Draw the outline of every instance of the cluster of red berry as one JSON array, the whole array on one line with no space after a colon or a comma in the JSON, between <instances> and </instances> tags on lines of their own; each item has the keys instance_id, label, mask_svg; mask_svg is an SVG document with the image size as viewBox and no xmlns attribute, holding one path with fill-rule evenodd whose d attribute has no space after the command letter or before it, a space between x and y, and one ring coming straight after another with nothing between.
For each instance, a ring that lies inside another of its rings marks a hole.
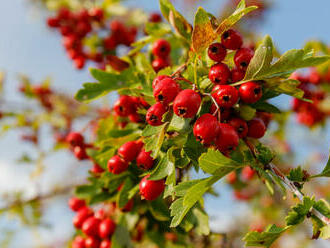
<instances>
[{"instance_id":1,"label":"cluster of red berry","mask_svg":"<svg viewBox=\"0 0 330 248\"><path fill-rule=\"evenodd\" d=\"M86 152L86 148L90 147L90 145L85 143L84 138L81 133L77 132L70 132L66 137L66 142L70 145L70 149L74 154L77 159L80 160L88 159L89 157Z\"/></svg>"},{"instance_id":2,"label":"cluster of red berry","mask_svg":"<svg viewBox=\"0 0 330 248\"><path fill-rule=\"evenodd\" d=\"M299 88L304 91L304 98L311 100L313 102L308 102L294 98L292 104L292 110L297 113L297 118L298 122L307 126L310 127L323 122L325 120L326 116L330 114L330 112L324 111L321 107L321 102L325 99L326 93L322 88L322 84L330 84L330 74L323 76L318 72L314 69L311 69L308 75L303 75L298 73L294 73L290 78L300 81Z\"/></svg>"},{"instance_id":3,"label":"cluster of red berry","mask_svg":"<svg viewBox=\"0 0 330 248\"><path fill-rule=\"evenodd\" d=\"M169 54L170 56L171 48L170 43L166 40L162 39L158 39L152 46L152 53L154 56L155 57L153 61L152 60L152 65L153 69L157 72L169 66L170 64L170 59Z\"/></svg>"},{"instance_id":4,"label":"cluster of red berry","mask_svg":"<svg viewBox=\"0 0 330 248\"><path fill-rule=\"evenodd\" d=\"M63 8L58 11L57 16L49 18L47 22L49 27L59 29L63 37L63 45L65 48L69 57L73 60L76 68L80 69L84 68L86 61L89 60L96 62L103 69L108 58L107 55L116 49L117 46L122 44L128 46L134 41L137 34L137 27L126 27L121 21L112 21L110 24L110 34L101 41L96 48L96 52L89 51L84 45L84 39L92 32L104 31L106 21L104 11L100 8L94 8L88 11L84 8L78 12L73 12L66 8Z\"/></svg>"},{"instance_id":5,"label":"cluster of red berry","mask_svg":"<svg viewBox=\"0 0 330 248\"><path fill-rule=\"evenodd\" d=\"M69 206L76 214L73 220L73 224L77 229L81 229L85 237L81 235L76 236L72 243L72 248L111 248L111 237L115 231L116 227L116 223L112 219L106 215L105 211L102 209L94 213L92 209L86 206L86 202L84 200L80 199L74 197L69 200Z\"/></svg>"}]
</instances>

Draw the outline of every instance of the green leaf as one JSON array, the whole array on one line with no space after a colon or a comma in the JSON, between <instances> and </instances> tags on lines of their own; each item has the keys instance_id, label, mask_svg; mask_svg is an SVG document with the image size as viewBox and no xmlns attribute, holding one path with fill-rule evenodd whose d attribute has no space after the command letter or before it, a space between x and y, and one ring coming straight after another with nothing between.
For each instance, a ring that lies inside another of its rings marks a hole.
<instances>
[{"instance_id":1,"label":"green leaf","mask_svg":"<svg viewBox=\"0 0 330 248\"><path fill-rule=\"evenodd\" d=\"M320 238L325 239L330 239L330 225L327 225L325 226L320 229L321 233L320 234Z\"/></svg>"},{"instance_id":2,"label":"green leaf","mask_svg":"<svg viewBox=\"0 0 330 248\"><path fill-rule=\"evenodd\" d=\"M209 217L205 211L200 208L197 207L192 210L192 211L195 216L197 220L196 232L200 235L209 235L210 231L209 222Z\"/></svg>"},{"instance_id":3,"label":"green leaf","mask_svg":"<svg viewBox=\"0 0 330 248\"><path fill-rule=\"evenodd\" d=\"M300 82L296 80L290 79L282 79L274 78L276 79L271 79L266 81L266 87L270 90L274 92L278 95L283 94L289 95L299 99L305 100L307 100L303 98L304 93L301 89L297 88L299 86Z\"/></svg>"},{"instance_id":4,"label":"green leaf","mask_svg":"<svg viewBox=\"0 0 330 248\"><path fill-rule=\"evenodd\" d=\"M321 213L328 218L330 218L330 205L326 200L322 199L318 200L320 201L315 202L314 206L313 207Z\"/></svg>"},{"instance_id":5,"label":"green leaf","mask_svg":"<svg viewBox=\"0 0 330 248\"><path fill-rule=\"evenodd\" d=\"M256 156L258 160L259 161L264 165L268 165L272 160L274 158L274 154L273 153L269 148L265 146L261 143L260 143L255 146L256 152Z\"/></svg>"},{"instance_id":6,"label":"green leaf","mask_svg":"<svg viewBox=\"0 0 330 248\"><path fill-rule=\"evenodd\" d=\"M143 141L145 145L144 149L147 151L152 151L151 155L154 159L155 158L157 157L159 153L165 137L165 133L168 126L168 123L166 123L160 126L161 128L157 134L156 134L143 139L145 140Z\"/></svg>"},{"instance_id":7,"label":"green leaf","mask_svg":"<svg viewBox=\"0 0 330 248\"><path fill-rule=\"evenodd\" d=\"M190 131L190 125L191 119L183 118L180 117L174 114L168 128L168 131L174 131L182 133L186 133Z\"/></svg>"},{"instance_id":8,"label":"green leaf","mask_svg":"<svg viewBox=\"0 0 330 248\"><path fill-rule=\"evenodd\" d=\"M192 132L188 135L187 141L183 148L184 150L184 152L194 165L198 166L198 160L200 156L206 149L201 143L197 141Z\"/></svg>"},{"instance_id":9,"label":"green leaf","mask_svg":"<svg viewBox=\"0 0 330 248\"><path fill-rule=\"evenodd\" d=\"M150 211L156 220L162 221L166 221L170 220L170 214L167 206L164 200L160 198L157 198L156 200L148 202L149 208Z\"/></svg>"},{"instance_id":10,"label":"green leaf","mask_svg":"<svg viewBox=\"0 0 330 248\"><path fill-rule=\"evenodd\" d=\"M267 102L263 102L259 101L255 103L250 105L251 106L256 109L259 110L268 112L273 113L281 113L281 111L275 106Z\"/></svg>"},{"instance_id":11,"label":"green leaf","mask_svg":"<svg viewBox=\"0 0 330 248\"><path fill-rule=\"evenodd\" d=\"M117 196L117 204L119 208L123 208L127 203L130 199L130 192L134 185L133 181L128 177L129 178L126 178Z\"/></svg>"},{"instance_id":12,"label":"green leaf","mask_svg":"<svg viewBox=\"0 0 330 248\"><path fill-rule=\"evenodd\" d=\"M121 137L126 136L133 133L136 130L132 129L113 129L108 132L108 136L112 138L117 138Z\"/></svg>"},{"instance_id":13,"label":"green leaf","mask_svg":"<svg viewBox=\"0 0 330 248\"><path fill-rule=\"evenodd\" d=\"M164 125L156 126L147 125L144 129L142 133L142 137L143 136L145 137L154 135L160 133L163 128L163 126L166 124L162 124Z\"/></svg>"},{"instance_id":14,"label":"green leaf","mask_svg":"<svg viewBox=\"0 0 330 248\"><path fill-rule=\"evenodd\" d=\"M159 162L156 167L152 172L149 178L149 180L159 180L164 178L171 174L175 169L175 167L173 163L168 157L172 149L170 149L167 153L167 155L162 158Z\"/></svg>"},{"instance_id":15,"label":"green leaf","mask_svg":"<svg viewBox=\"0 0 330 248\"><path fill-rule=\"evenodd\" d=\"M98 203L103 202L109 199L114 195L112 194L104 191L104 192L99 193L91 196L89 203L90 205Z\"/></svg>"},{"instance_id":16,"label":"green leaf","mask_svg":"<svg viewBox=\"0 0 330 248\"><path fill-rule=\"evenodd\" d=\"M330 155L326 165L321 173L317 175L312 176L315 177L330 177Z\"/></svg>"},{"instance_id":17,"label":"green leaf","mask_svg":"<svg viewBox=\"0 0 330 248\"><path fill-rule=\"evenodd\" d=\"M123 217L120 222L116 227L115 232L112 237L111 242L111 247L114 248L133 248L133 246L131 242L131 239L130 234L126 227L126 224Z\"/></svg>"},{"instance_id":18,"label":"green leaf","mask_svg":"<svg viewBox=\"0 0 330 248\"><path fill-rule=\"evenodd\" d=\"M101 191L100 190L96 185L80 185L82 186L78 186L75 190L75 195L79 198L88 198Z\"/></svg>"},{"instance_id":19,"label":"green leaf","mask_svg":"<svg viewBox=\"0 0 330 248\"><path fill-rule=\"evenodd\" d=\"M289 175L286 177L290 180L294 182L304 182L305 180L305 176L301 167L302 166L298 166L298 167L291 170L290 171Z\"/></svg>"},{"instance_id":20,"label":"green leaf","mask_svg":"<svg viewBox=\"0 0 330 248\"><path fill-rule=\"evenodd\" d=\"M302 222L313 206L315 202L314 198L304 197L302 203L298 203L296 206L292 207L291 211L289 212L287 217L285 219L288 226L291 225L296 225Z\"/></svg>"}]
</instances>

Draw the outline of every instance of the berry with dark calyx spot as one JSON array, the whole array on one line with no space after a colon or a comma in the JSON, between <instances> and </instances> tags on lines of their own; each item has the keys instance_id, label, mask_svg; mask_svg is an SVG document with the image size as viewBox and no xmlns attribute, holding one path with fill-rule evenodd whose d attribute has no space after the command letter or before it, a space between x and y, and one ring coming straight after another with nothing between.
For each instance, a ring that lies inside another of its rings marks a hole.
<instances>
[{"instance_id":1,"label":"berry with dark calyx spot","mask_svg":"<svg viewBox=\"0 0 330 248\"><path fill-rule=\"evenodd\" d=\"M86 152L86 148L82 146L75 146L73 150L74 152L75 157L79 160L81 160L88 159L89 157L87 153Z\"/></svg>"},{"instance_id":2,"label":"berry with dark calyx spot","mask_svg":"<svg viewBox=\"0 0 330 248\"><path fill-rule=\"evenodd\" d=\"M208 76L211 81L216 84L227 84L230 78L230 71L227 65L222 63L217 63L210 68Z\"/></svg>"},{"instance_id":3,"label":"berry with dark calyx spot","mask_svg":"<svg viewBox=\"0 0 330 248\"><path fill-rule=\"evenodd\" d=\"M155 72L158 72L163 69L169 66L170 64L167 58L157 58L152 61L152 66Z\"/></svg>"},{"instance_id":4,"label":"berry with dark calyx spot","mask_svg":"<svg viewBox=\"0 0 330 248\"><path fill-rule=\"evenodd\" d=\"M245 120L236 117L229 120L229 124L234 127L239 137L240 138L245 138L248 132L248 126Z\"/></svg>"},{"instance_id":5,"label":"berry with dark calyx spot","mask_svg":"<svg viewBox=\"0 0 330 248\"><path fill-rule=\"evenodd\" d=\"M162 80L156 85L156 86L153 91L153 94L156 100L157 101L162 103L165 105L167 105L173 101L180 91L181 90L179 84L174 80L170 78L166 78Z\"/></svg>"},{"instance_id":6,"label":"berry with dark calyx spot","mask_svg":"<svg viewBox=\"0 0 330 248\"><path fill-rule=\"evenodd\" d=\"M211 114L204 114L195 122L193 130L193 133L197 140L201 142L203 144L207 145L211 144L215 140L218 135L219 131L219 123L216 117Z\"/></svg>"},{"instance_id":7,"label":"berry with dark calyx spot","mask_svg":"<svg viewBox=\"0 0 330 248\"><path fill-rule=\"evenodd\" d=\"M146 120L150 126L158 126L163 124L162 120L163 114L165 114L167 111L166 107L161 103L159 102L149 108L146 115Z\"/></svg>"},{"instance_id":8,"label":"berry with dark calyx spot","mask_svg":"<svg viewBox=\"0 0 330 248\"><path fill-rule=\"evenodd\" d=\"M145 198L145 199L150 201L154 200L160 196L163 192L165 188L165 181L163 180L158 180L154 181L150 180L147 179L151 176L149 175L147 175L141 180L139 185L140 195Z\"/></svg>"},{"instance_id":9,"label":"berry with dark calyx spot","mask_svg":"<svg viewBox=\"0 0 330 248\"><path fill-rule=\"evenodd\" d=\"M251 81L243 84L239 87L239 92L240 98L243 102L251 104L257 102L262 96L262 90L261 85L255 82Z\"/></svg>"},{"instance_id":10,"label":"berry with dark calyx spot","mask_svg":"<svg viewBox=\"0 0 330 248\"><path fill-rule=\"evenodd\" d=\"M98 230L100 222L101 221L93 216L88 218L87 218L84 222L82 226L82 230L86 235L91 236L97 236L98 234Z\"/></svg>"},{"instance_id":11,"label":"berry with dark calyx spot","mask_svg":"<svg viewBox=\"0 0 330 248\"><path fill-rule=\"evenodd\" d=\"M220 107L230 108L231 107L238 102L238 91L235 87L228 85L220 85L218 90L212 93L212 96Z\"/></svg>"},{"instance_id":12,"label":"berry with dark calyx spot","mask_svg":"<svg viewBox=\"0 0 330 248\"><path fill-rule=\"evenodd\" d=\"M243 41L242 37L239 32L236 31L232 29L229 29L222 34L221 38L221 42L224 47L231 50L236 50L242 47Z\"/></svg>"},{"instance_id":13,"label":"berry with dark calyx spot","mask_svg":"<svg viewBox=\"0 0 330 248\"><path fill-rule=\"evenodd\" d=\"M134 160L138 155L141 149L140 143L139 145L136 141L129 141L122 145L118 150L118 155L123 158L126 162L130 162Z\"/></svg>"},{"instance_id":14,"label":"berry with dark calyx spot","mask_svg":"<svg viewBox=\"0 0 330 248\"><path fill-rule=\"evenodd\" d=\"M208 49L208 54L209 58L216 62L220 62L226 57L227 51L225 47L220 43L214 43L210 45Z\"/></svg>"},{"instance_id":15,"label":"berry with dark calyx spot","mask_svg":"<svg viewBox=\"0 0 330 248\"><path fill-rule=\"evenodd\" d=\"M167 41L163 39L160 39L153 43L152 50L153 55L160 58L168 58L166 57L170 54L171 48L170 43Z\"/></svg>"},{"instance_id":16,"label":"berry with dark calyx spot","mask_svg":"<svg viewBox=\"0 0 330 248\"><path fill-rule=\"evenodd\" d=\"M72 248L85 248L85 239L81 236L76 236L72 242Z\"/></svg>"},{"instance_id":17,"label":"berry with dark calyx spot","mask_svg":"<svg viewBox=\"0 0 330 248\"><path fill-rule=\"evenodd\" d=\"M73 219L73 223L76 228L81 228L85 220L89 217L93 215L93 211L90 208L86 207L82 207L84 208L79 209L74 218Z\"/></svg>"},{"instance_id":18,"label":"berry with dark calyx spot","mask_svg":"<svg viewBox=\"0 0 330 248\"><path fill-rule=\"evenodd\" d=\"M248 181L252 179L255 173L255 171L249 166L247 166L243 168L241 174L242 180L244 181Z\"/></svg>"},{"instance_id":19,"label":"berry with dark calyx spot","mask_svg":"<svg viewBox=\"0 0 330 248\"><path fill-rule=\"evenodd\" d=\"M151 151L147 152L143 149L142 149L138 155L136 159L137 166L142 169L144 170L148 170L152 168L154 164L154 160L151 156Z\"/></svg>"},{"instance_id":20,"label":"berry with dark calyx spot","mask_svg":"<svg viewBox=\"0 0 330 248\"><path fill-rule=\"evenodd\" d=\"M253 138L259 139L259 138L263 137L266 131L266 127L264 123L261 119L257 118L251 119L253 120L248 121L248 132L247 136Z\"/></svg>"},{"instance_id":21,"label":"berry with dark calyx spot","mask_svg":"<svg viewBox=\"0 0 330 248\"><path fill-rule=\"evenodd\" d=\"M108 162L107 165L109 172L113 173L114 174L119 174L127 170L129 165L126 161L119 156L118 155L114 155Z\"/></svg>"},{"instance_id":22,"label":"berry with dark calyx spot","mask_svg":"<svg viewBox=\"0 0 330 248\"><path fill-rule=\"evenodd\" d=\"M235 150L239 143L239 137L235 129L230 125L226 123L219 123L219 134L217 139L215 143L216 143L217 149L224 153L225 154L227 154L234 150Z\"/></svg>"},{"instance_id":23,"label":"berry with dark calyx spot","mask_svg":"<svg viewBox=\"0 0 330 248\"><path fill-rule=\"evenodd\" d=\"M86 204L85 200L74 197L73 197L69 200L68 204L71 209L76 212L77 211L83 207L87 206L86 205Z\"/></svg>"},{"instance_id":24,"label":"berry with dark calyx spot","mask_svg":"<svg viewBox=\"0 0 330 248\"><path fill-rule=\"evenodd\" d=\"M116 102L114 105L114 109L117 114L122 117L126 117L131 114L135 112L136 110L134 101L132 100L130 96L122 95Z\"/></svg>"},{"instance_id":25,"label":"berry with dark calyx spot","mask_svg":"<svg viewBox=\"0 0 330 248\"><path fill-rule=\"evenodd\" d=\"M231 82L234 83L240 81L244 78L245 74L245 71L237 69L238 68L233 68L231 71Z\"/></svg>"},{"instance_id":26,"label":"berry with dark calyx spot","mask_svg":"<svg viewBox=\"0 0 330 248\"><path fill-rule=\"evenodd\" d=\"M67 135L66 140L72 147L79 146L83 146L84 144L84 138L81 133L77 132L71 132Z\"/></svg>"},{"instance_id":27,"label":"berry with dark calyx spot","mask_svg":"<svg viewBox=\"0 0 330 248\"><path fill-rule=\"evenodd\" d=\"M241 70L246 71L247 68L251 60L254 55L254 51L248 48L242 48L238 50L237 51L234 57L234 62L237 68Z\"/></svg>"},{"instance_id":28,"label":"berry with dark calyx spot","mask_svg":"<svg viewBox=\"0 0 330 248\"><path fill-rule=\"evenodd\" d=\"M107 219L102 220L99 225L98 228L98 234L100 238L104 239L108 238L114 234L116 227L116 223L112 220L109 218L105 218Z\"/></svg>"},{"instance_id":29,"label":"berry with dark calyx spot","mask_svg":"<svg viewBox=\"0 0 330 248\"><path fill-rule=\"evenodd\" d=\"M193 90L191 89L186 89L182 91L176 96L176 97L173 103L173 109L175 114L181 117L186 118L191 118L195 116L200 106L201 102L201 98L199 94Z\"/></svg>"},{"instance_id":30,"label":"berry with dark calyx spot","mask_svg":"<svg viewBox=\"0 0 330 248\"><path fill-rule=\"evenodd\" d=\"M111 241L109 240L103 240L100 245L99 248L111 248Z\"/></svg>"},{"instance_id":31,"label":"berry with dark calyx spot","mask_svg":"<svg viewBox=\"0 0 330 248\"><path fill-rule=\"evenodd\" d=\"M99 239L93 236L90 236L86 238L85 243L85 248L99 248L100 244L100 243Z\"/></svg>"},{"instance_id":32,"label":"berry with dark calyx spot","mask_svg":"<svg viewBox=\"0 0 330 248\"><path fill-rule=\"evenodd\" d=\"M149 22L156 23L158 23L162 21L162 18L160 14L158 13L154 13L156 12L152 13L151 13L149 17Z\"/></svg>"},{"instance_id":33,"label":"berry with dark calyx spot","mask_svg":"<svg viewBox=\"0 0 330 248\"><path fill-rule=\"evenodd\" d=\"M158 75L160 76L156 76L152 83L152 88L154 89L158 83L162 80L166 78L170 78L169 79L172 77L165 75Z\"/></svg>"}]
</instances>

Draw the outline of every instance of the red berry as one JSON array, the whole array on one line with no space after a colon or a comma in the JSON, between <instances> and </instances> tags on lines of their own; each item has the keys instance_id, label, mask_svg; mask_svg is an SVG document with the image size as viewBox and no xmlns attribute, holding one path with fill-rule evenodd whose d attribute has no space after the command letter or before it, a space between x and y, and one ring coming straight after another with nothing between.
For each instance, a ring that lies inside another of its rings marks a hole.
<instances>
[{"instance_id":1,"label":"red berry","mask_svg":"<svg viewBox=\"0 0 330 248\"><path fill-rule=\"evenodd\" d=\"M253 120L248 121L248 132L247 136L253 138L259 139L259 138L263 137L266 131L266 127L264 123L261 119L257 118L251 119Z\"/></svg>"},{"instance_id":2,"label":"red berry","mask_svg":"<svg viewBox=\"0 0 330 248\"><path fill-rule=\"evenodd\" d=\"M85 242L84 238L80 236L76 236L74 240L72 242L72 248L85 248Z\"/></svg>"},{"instance_id":3,"label":"red berry","mask_svg":"<svg viewBox=\"0 0 330 248\"><path fill-rule=\"evenodd\" d=\"M138 113L135 113L131 114L128 116L129 120L133 123L137 123L141 122L141 119L139 114Z\"/></svg>"},{"instance_id":4,"label":"red berry","mask_svg":"<svg viewBox=\"0 0 330 248\"><path fill-rule=\"evenodd\" d=\"M149 18L149 22L158 23L162 21L162 18L160 14L158 13L151 13Z\"/></svg>"},{"instance_id":5,"label":"red berry","mask_svg":"<svg viewBox=\"0 0 330 248\"><path fill-rule=\"evenodd\" d=\"M210 45L208 49L208 54L209 58L216 62L220 62L226 57L227 51L225 47L220 43L214 43Z\"/></svg>"},{"instance_id":6,"label":"red berry","mask_svg":"<svg viewBox=\"0 0 330 248\"><path fill-rule=\"evenodd\" d=\"M117 155L115 155L108 161L107 165L109 172L113 173L114 174L119 174L127 170L129 165L128 163L119 156Z\"/></svg>"},{"instance_id":7,"label":"red berry","mask_svg":"<svg viewBox=\"0 0 330 248\"><path fill-rule=\"evenodd\" d=\"M84 138L81 133L77 132L71 132L67 135L66 140L72 147L79 146L83 146L84 144Z\"/></svg>"},{"instance_id":8,"label":"red berry","mask_svg":"<svg viewBox=\"0 0 330 248\"><path fill-rule=\"evenodd\" d=\"M164 105L159 102L149 108L146 115L146 121L147 121L149 125L154 126L158 126L163 124L162 120L163 114L167 111Z\"/></svg>"},{"instance_id":9,"label":"red berry","mask_svg":"<svg viewBox=\"0 0 330 248\"><path fill-rule=\"evenodd\" d=\"M262 89L260 85L258 83L250 81L250 82L245 83L240 86L239 91L240 98L243 102L251 104L257 102L262 96Z\"/></svg>"},{"instance_id":10,"label":"red berry","mask_svg":"<svg viewBox=\"0 0 330 248\"><path fill-rule=\"evenodd\" d=\"M235 150L239 143L239 137L237 133L234 128L230 125L225 123L219 123L219 134L217 139L216 142L217 149L224 153L227 153L232 151Z\"/></svg>"},{"instance_id":11,"label":"red berry","mask_svg":"<svg viewBox=\"0 0 330 248\"><path fill-rule=\"evenodd\" d=\"M114 109L117 114L122 117L126 117L136 111L136 107L134 102L130 96L122 95L116 102L114 105Z\"/></svg>"},{"instance_id":12,"label":"red berry","mask_svg":"<svg viewBox=\"0 0 330 248\"><path fill-rule=\"evenodd\" d=\"M85 62L86 60L84 56L79 56L75 58L74 61L75 67L80 70L81 68L82 70L85 65Z\"/></svg>"},{"instance_id":13,"label":"red berry","mask_svg":"<svg viewBox=\"0 0 330 248\"><path fill-rule=\"evenodd\" d=\"M239 137L240 138L245 138L248 132L248 127L247 122L240 118L231 118L229 122L230 125L233 126L237 133Z\"/></svg>"},{"instance_id":14,"label":"red berry","mask_svg":"<svg viewBox=\"0 0 330 248\"><path fill-rule=\"evenodd\" d=\"M91 168L90 172L94 174L99 174L104 172L104 169L99 165L95 163L94 163L92 168Z\"/></svg>"},{"instance_id":15,"label":"red berry","mask_svg":"<svg viewBox=\"0 0 330 248\"><path fill-rule=\"evenodd\" d=\"M74 150L74 154L77 159L80 160L88 159L89 157L87 153L86 152L86 148L82 146L75 146L73 152Z\"/></svg>"},{"instance_id":16,"label":"red berry","mask_svg":"<svg viewBox=\"0 0 330 248\"><path fill-rule=\"evenodd\" d=\"M201 102L201 98L199 94L193 90L191 89L186 89L182 91L176 96L176 97L173 103L173 109L175 114L181 117L186 118L191 118L195 116L200 106Z\"/></svg>"},{"instance_id":17,"label":"red berry","mask_svg":"<svg viewBox=\"0 0 330 248\"><path fill-rule=\"evenodd\" d=\"M218 135L219 131L219 123L216 117L210 114L204 114L198 119L194 125L193 132L193 133L197 140L206 145L210 144L215 140Z\"/></svg>"},{"instance_id":18,"label":"red berry","mask_svg":"<svg viewBox=\"0 0 330 248\"><path fill-rule=\"evenodd\" d=\"M130 212L132 209L134 205L134 200L132 199L130 199L124 207L123 207L119 209L123 212Z\"/></svg>"},{"instance_id":19,"label":"red berry","mask_svg":"<svg viewBox=\"0 0 330 248\"><path fill-rule=\"evenodd\" d=\"M170 54L171 48L170 43L167 41L163 39L159 39L153 44L152 48L152 52L154 56L161 58L168 58L166 57Z\"/></svg>"},{"instance_id":20,"label":"red berry","mask_svg":"<svg viewBox=\"0 0 330 248\"><path fill-rule=\"evenodd\" d=\"M240 48L236 53L234 57L234 62L237 68L244 71L246 70L251 60L254 55L254 51L248 48Z\"/></svg>"},{"instance_id":21,"label":"red berry","mask_svg":"<svg viewBox=\"0 0 330 248\"><path fill-rule=\"evenodd\" d=\"M60 26L60 22L59 22L58 18L54 17L50 17L52 18L48 18L47 21L47 25L52 28L56 28Z\"/></svg>"},{"instance_id":22,"label":"red berry","mask_svg":"<svg viewBox=\"0 0 330 248\"><path fill-rule=\"evenodd\" d=\"M111 241L109 240L103 240L100 245L99 248L111 248Z\"/></svg>"},{"instance_id":23,"label":"red berry","mask_svg":"<svg viewBox=\"0 0 330 248\"><path fill-rule=\"evenodd\" d=\"M118 155L123 158L126 162L130 162L134 160L138 155L141 149L141 147L139 143L135 141L129 141L122 145L118 150Z\"/></svg>"},{"instance_id":24,"label":"red berry","mask_svg":"<svg viewBox=\"0 0 330 248\"><path fill-rule=\"evenodd\" d=\"M136 159L137 166L142 169L144 170L148 170L152 168L154 164L154 160L151 156L151 151L147 152L143 149L142 149L138 155Z\"/></svg>"},{"instance_id":25,"label":"red berry","mask_svg":"<svg viewBox=\"0 0 330 248\"><path fill-rule=\"evenodd\" d=\"M85 243L85 247L88 248L99 248L100 244L100 242L96 237L90 236L86 238Z\"/></svg>"},{"instance_id":26,"label":"red berry","mask_svg":"<svg viewBox=\"0 0 330 248\"><path fill-rule=\"evenodd\" d=\"M243 42L242 37L239 32L236 31L232 29L229 29L223 33L221 37L221 41L224 47L231 50L236 50L240 48L242 46Z\"/></svg>"},{"instance_id":27,"label":"red berry","mask_svg":"<svg viewBox=\"0 0 330 248\"><path fill-rule=\"evenodd\" d=\"M230 79L230 71L227 65L222 63L217 63L210 68L208 76L211 81L216 84L227 84L229 79Z\"/></svg>"},{"instance_id":28,"label":"red berry","mask_svg":"<svg viewBox=\"0 0 330 248\"><path fill-rule=\"evenodd\" d=\"M257 118L261 118L259 119L263 120L264 123L267 128L269 124L272 119L272 114L267 112L258 111L256 114Z\"/></svg>"},{"instance_id":29,"label":"red berry","mask_svg":"<svg viewBox=\"0 0 330 248\"><path fill-rule=\"evenodd\" d=\"M169 66L170 65L168 59L166 58L157 58L152 61L152 66L156 73L157 72L158 72L163 69Z\"/></svg>"},{"instance_id":30,"label":"red berry","mask_svg":"<svg viewBox=\"0 0 330 248\"><path fill-rule=\"evenodd\" d=\"M152 83L152 88L154 89L159 82L166 78L169 78L170 80L170 77L166 75L158 75L160 76L156 76Z\"/></svg>"},{"instance_id":31,"label":"red berry","mask_svg":"<svg viewBox=\"0 0 330 248\"><path fill-rule=\"evenodd\" d=\"M104 14L103 9L95 7L89 10L89 16L93 18L95 20L99 22L101 22L103 20L104 16Z\"/></svg>"},{"instance_id":32,"label":"red berry","mask_svg":"<svg viewBox=\"0 0 330 248\"><path fill-rule=\"evenodd\" d=\"M94 217L100 219L101 220L105 218L106 217L106 213L104 209L102 208L98 210L97 210L94 215Z\"/></svg>"},{"instance_id":33,"label":"red berry","mask_svg":"<svg viewBox=\"0 0 330 248\"><path fill-rule=\"evenodd\" d=\"M64 7L65 8L61 8L58 13L58 17L60 20L64 20L69 19L72 17L72 14L70 10Z\"/></svg>"},{"instance_id":34,"label":"red berry","mask_svg":"<svg viewBox=\"0 0 330 248\"><path fill-rule=\"evenodd\" d=\"M241 175L243 180L244 181L248 181L252 179L255 173L255 171L249 166L247 166L243 168L242 171Z\"/></svg>"},{"instance_id":35,"label":"red berry","mask_svg":"<svg viewBox=\"0 0 330 248\"><path fill-rule=\"evenodd\" d=\"M156 85L156 86L153 91L153 94L155 98L158 102L162 102L165 105L167 105L172 102L180 91L180 87L178 83L174 80L170 78L166 78L162 80Z\"/></svg>"},{"instance_id":36,"label":"red berry","mask_svg":"<svg viewBox=\"0 0 330 248\"><path fill-rule=\"evenodd\" d=\"M238 102L238 92L236 88L232 86L228 85L220 85L219 89L213 93L212 94L213 97L216 101L220 107L230 108L231 107Z\"/></svg>"},{"instance_id":37,"label":"red berry","mask_svg":"<svg viewBox=\"0 0 330 248\"><path fill-rule=\"evenodd\" d=\"M116 225L114 221L109 218L105 218L107 219L102 220L98 227L98 233L100 238L104 239L108 238L113 235L114 231L115 231Z\"/></svg>"},{"instance_id":38,"label":"red berry","mask_svg":"<svg viewBox=\"0 0 330 248\"><path fill-rule=\"evenodd\" d=\"M245 71L237 69L238 68L233 68L231 71L231 82L234 83L240 81L244 78L245 74Z\"/></svg>"},{"instance_id":39,"label":"red berry","mask_svg":"<svg viewBox=\"0 0 330 248\"><path fill-rule=\"evenodd\" d=\"M234 184L237 180L237 175L235 171L230 172L227 176L227 180L229 184Z\"/></svg>"},{"instance_id":40,"label":"red berry","mask_svg":"<svg viewBox=\"0 0 330 248\"><path fill-rule=\"evenodd\" d=\"M86 204L85 200L74 197L70 198L70 199L68 203L69 207L74 211L77 211L83 207L87 206L86 205Z\"/></svg>"},{"instance_id":41,"label":"red berry","mask_svg":"<svg viewBox=\"0 0 330 248\"><path fill-rule=\"evenodd\" d=\"M146 175L141 181L139 187L141 196L150 201L154 200L160 196L164 190L165 188L165 181L163 180L159 180L155 181L149 180L147 179L151 176L150 175Z\"/></svg>"},{"instance_id":42,"label":"red berry","mask_svg":"<svg viewBox=\"0 0 330 248\"><path fill-rule=\"evenodd\" d=\"M79 209L77 213L73 219L73 223L76 228L81 228L85 220L89 217L93 215L93 211L89 208L88 207L84 207L80 209Z\"/></svg>"},{"instance_id":43,"label":"red berry","mask_svg":"<svg viewBox=\"0 0 330 248\"><path fill-rule=\"evenodd\" d=\"M82 229L82 230L86 235L91 236L97 236L98 234L98 230L100 222L101 221L93 216L88 218L83 222Z\"/></svg>"}]
</instances>

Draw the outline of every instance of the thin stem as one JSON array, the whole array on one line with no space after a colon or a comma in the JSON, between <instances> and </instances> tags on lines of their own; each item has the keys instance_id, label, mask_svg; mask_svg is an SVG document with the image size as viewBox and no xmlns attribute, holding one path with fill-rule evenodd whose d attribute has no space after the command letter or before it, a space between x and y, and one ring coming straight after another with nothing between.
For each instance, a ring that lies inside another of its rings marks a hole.
<instances>
[{"instance_id":1,"label":"thin stem","mask_svg":"<svg viewBox=\"0 0 330 248\"><path fill-rule=\"evenodd\" d=\"M185 62L184 64L180 66L177 70L170 75L172 77L174 77L176 75L181 75L182 72L186 70L187 66L187 65Z\"/></svg>"},{"instance_id":2,"label":"thin stem","mask_svg":"<svg viewBox=\"0 0 330 248\"><path fill-rule=\"evenodd\" d=\"M221 113L220 108L218 104L211 94L209 93L201 93L204 95L210 97L212 101L215 105L216 106L216 110L213 114L214 116L217 112L218 114L218 120L221 121Z\"/></svg>"}]
</instances>

